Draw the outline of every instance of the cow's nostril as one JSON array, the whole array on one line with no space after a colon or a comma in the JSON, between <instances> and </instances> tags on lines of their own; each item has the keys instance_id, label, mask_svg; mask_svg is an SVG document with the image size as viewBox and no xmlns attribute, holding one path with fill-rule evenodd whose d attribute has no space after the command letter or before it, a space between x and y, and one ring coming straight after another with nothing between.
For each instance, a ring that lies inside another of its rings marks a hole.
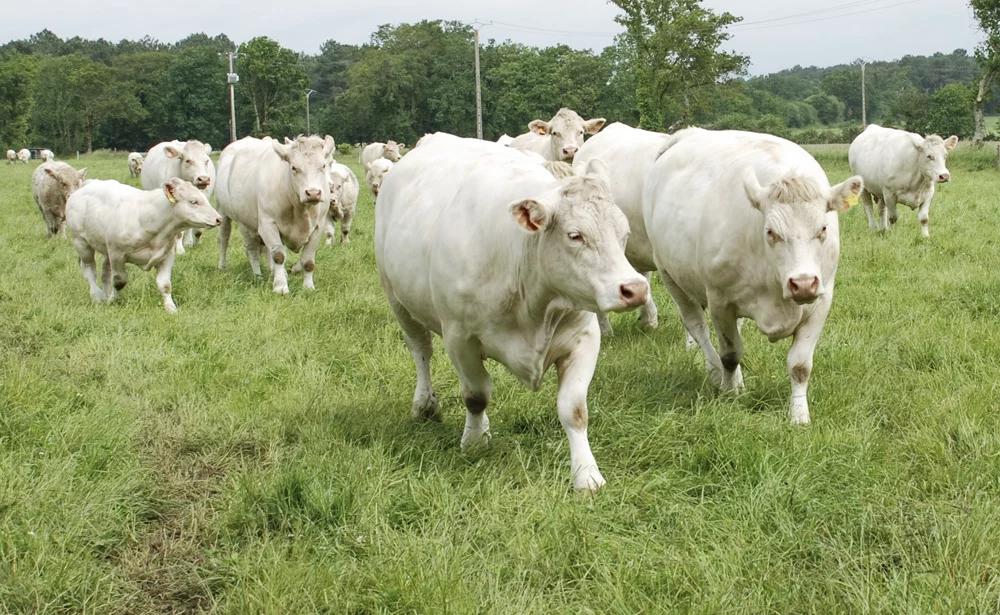
<instances>
[{"instance_id":1,"label":"cow's nostril","mask_svg":"<svg viewBox=\"0 0 1000 615\"><path fill-rule=\"evenodd\" d=\"M630 289L623 285L620 290L622 297L628 300L633 298L634 294Z\"/></svg>"}]
</instances>

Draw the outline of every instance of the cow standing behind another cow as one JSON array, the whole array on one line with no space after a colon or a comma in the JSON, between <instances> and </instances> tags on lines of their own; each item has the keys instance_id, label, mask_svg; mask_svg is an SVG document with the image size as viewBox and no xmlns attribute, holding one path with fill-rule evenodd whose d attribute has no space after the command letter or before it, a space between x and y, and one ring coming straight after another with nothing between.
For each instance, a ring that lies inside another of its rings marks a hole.
<instances>
[{"instance_id":1,"label":"cow standing behind another cow","mask_svg":"<svg viewBox=\"0 0 1000 615\"><path fill-rule=\"evenodd\" d=\"M339 242L345 244L350 243L349 233L356 210L360 189L359 181L353 171L345 165L331 161L328 171L330 186L330 208L326 226L327 245L332 244L335 233L334 223L339 221L341 233Z\"/></svg>"},{"instance_id":2,"label":"cow standing behind another cow","mask_svg":"<svg viewBox=\"0 0 1000 615\"><path fill-rule=\"evenodd\" d=\"M17 159L23 164L27 164L31 157L31 154L29 150L25 148L23 148L17 152Z\"/></svg>"},{"instance_id":3,"label":"cow standing behind another cow","mask_svg":"<svg viewBox=\"0 0 1000 615\"><path fill-rule=\"evenodd\" d=\"M40 151L40 156L43 162L50 162L54 160L54 154L50 149L44 149Z\"/></svg>"},{"instance_id":4,"label":"cow standing behind another cow","mask_svg":"<svg viewBox=\"0 0 1000 615\"><path fill-rule=\"evenodd\" d=\"M384 158L374 160L366 170L366 180L374 199L377 199L381 186L387 174L392 170L394 163Z\"/></svg>"},{"instance_id":5,"label":"cow standing behind another cow","mask_svg":"<svg viewBox=\"0 0 1000 615\"><path fill-rule=\"evenodd\" d=\"M61 232L65 235L66 209L66 204L69 197L84 184L86 173L86 168L78 170L63 162L45 162L35 169L32 178L32 196L44 219L49 237L55 237Z\"/></svg>"},{"instance_id":6,"label":"cow standing behind another cow","mask_svg":"<svg viewBox=\"0 0 1000 615\"><path fill-rule=\"evenodd\" d=\"M929 237L929 210L935 191L935 184L950 181L951 175L945 165L948 155L957 145L959 139L956 135L943 140L939 135L922 136L901 130L884 128L874 124L868 126L851 144L848 155L851 172L863 176L865 187L861 196L871 229L889 230L898 220L897 203L902 203L917 211L923 237ZM878 202L880 220L876 221L873 210L873 201Z\"/></svg>"},{"instance_id":7,"label":"cow standing behind another cow","mask_svg":"<svg viewBox=\"0 0 1000 615\"><path fill-rule=\"evenodd\" d=\"M196 140L161 142L150 149L141 167L141 179L143 188L147 190L155 189L174 177L190 182L205 193L206 199L210 200L215 187L216 169L210 157L212 149L210 145ZM176 254L184 254L185 246L192 247L196 245L202 233L201 228L187 230L185 239L178 237L176 249Z\"/></svg>"},{"instance_id":8,"label":"cow standing behind another cow","mask_svg":"<svg viewBox=\"0 0 1000 615\"><path fill-rule=\"evenodd\" d=\"M144 160L142 154L138 152L131 152L128 156L127 162L131 178L139 177L141 175Z\"/></svg>"},{"instance_id":9,"label":"cow standing behind another cow","mask_svg":"<svg viewBox=\"0 0 1000 615\"><path fill-rule=\"evenodd\" d=\"M376 142L368 144L359 154L359 161L366 170L376 160L385 159L393 163L398 162L401 158L400 150L404 148L406 144L398 143L390 139L387 143Z\"/></svg>"},{"instance_id":10,"label":"cow standing behind another cow","mask_svg":"<svg viewBox=\"0 0 1000 615\"><path fill-rule=\"evenodd\" d=\"M6 152L6 157L9 164L14 164L15 161L17 161L17 152L9 148Z\"/></svg>"},{"instance_id":11,"label":"cow standing behind another cow","mask_svg":"<svg viewBox=\"0 0 1000 615\"><path fill-rule=\"evenodd\" d=\"M770 342L794 336L786 361L791 382L790 420L794 424L810 423L807 392L814 351L831 306L839 255L838 213L847 210L851 197L862 191L862 178L855 176L831 188L822 167L800 146L770 135L731 131L708 131L690 127L671 136L652 168L643 193L643 214L656 265L679 310L686 330L701 345L710 377L724 390L736 392L742 387L741 363L743 346L736 319L750 316ZM718 352L712 345L704 313L707 308L718 338Z\"/></svg>"},{"instance_id":12,"label":"cow standing behind another cow","mask_svg":"<svg viewBox=\"0 0 1000 615\"><path fill-rule=\"evenodd\" d=\"M518 136L508 143L508 147L537 153L543 156L546 160L572 162L576 153L583 144L585 134L595 135L605 124L605 118L584 120L574 111L562 107L550 121L536 119L528 124L529 132Z\"/></svg>"}]
</instances>

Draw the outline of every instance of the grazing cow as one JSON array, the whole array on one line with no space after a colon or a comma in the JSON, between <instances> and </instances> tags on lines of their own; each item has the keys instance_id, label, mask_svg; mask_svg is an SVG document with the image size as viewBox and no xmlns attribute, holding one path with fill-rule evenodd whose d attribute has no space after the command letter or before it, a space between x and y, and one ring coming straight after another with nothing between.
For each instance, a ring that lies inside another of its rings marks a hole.
<instances>
[{"instance_id":1,"label":"grazing cow","mask_svg":"<svg viewBox=\"0 0 1000 615\"><path fill-rule=\"evenodd\" d=\"M65 235L66 209L66 203L70 195L84 184L86 168L78 171L64 162L45 162L34 170L32 181L32 192L34 200L42 215L46 225L49 237L57 236L61 232Z\"/></svg>"},{"instance_id":2,"label":"grazing cow","mask_svg":"<svg viewBox=\"0 0 1000 615\"><path fill-rule=\"evenodd\" d=\"M360 188L358 179L352 170L343 164L332 162L328 171L330 186L330 208L326 226L326 245L332 244L335 233L334 223L339 221L341 230L340 243L346 244L350 242L349 234L353 218L355 214Z\"/></svg>"},{"instance_id":3,"label":"grazing cow","mask_svg":"<svg viewBox=\"0 0 1000 615\"><path fill-rule=\"evenodd\" d=\"M329 205L328 159L334 151L335 143L332 137L300 136L288 145L275 140L246 137L227 146L220 157L217 201L223 220L219 236L220 255L219 268L225 268L232 221L239 223L249 261L254 275L261 275L259 258L265 252L273 273L273 291L285 295L289 290L285 264L288 250L303 253L293 271L304 270L304 289L315 290L313 275L316 252L324 234Z\"/></svg>"},{"instance_id":4,"label":"grazing cow","mask_svg":"<svg viewBox=\"0 0 1000 615\"><path fill-rule=\"evenodd\" d=\"M385 177L393 167L393 163L387 159L382 158L374 160L367 169L366 176L366 180L372 193L374 198L377 198L382 184Z\"/></svg>"},{"instance_id":5,"label":"grazing cow","mask_svg":"<svg viewBox=\"0 0 1000 615\"><path fill-rule=\"evenodd\" d=\"M502 134L497 140L497 143L504 146L508 146L514 141L514 137L512 137L506 134Z\"/></svg>"},{"instance_id":6,"label":"grazing cow","mask_svg":"<svg viewBox=\"0 0 1000 615\"><path fill-rule=\"evenodd\" d=\"M857 175L831 188L822 167L800 146L770 135L733 131L708 131L690 127L677 133L665 145L665 150L650 169L643 196L644 220L658 270L677 306L686 329L703 350L709 375L726 392L742 388L741 362L743 346L736 319L749 316L772 343L793 335L786 363L791 381L790 421L796 425L810 422L807 392L815 348L831 306L839 254L838 213L846 210L864 185ZM708 309L719 343L718 351L712 346L704 310Z\"/></svg>"},{"instance_id":7,"label":"grazing cow","mask_svg":"<svg viewBox=\"0 0 1000 615\"><path fill-rule=\"evenodd\" d=\"M938 134L925 137L901 130L885 128L873 124L868 126L852 143L848 153L851 172L862 176L865 186L861 196L871 229L889 230L896 222L898 218L896 204L902 203L917 211L923 237L929 237L929 210L937 183L950 181L951 176L945 164L949 153L955 148L959 139L956 135L943 140ZM879 203L880 222L876 220L873 210L873 200Z\"/></svg>"},{"instance_id":8,"label":"grazing cow","mask_svg":"<svg viewBox=\"0 0 1000 615\"><path fill-rule=\"evenodd\" d=\"M17 159L23 164L27 164L31 158L31 154L29 150L25 148L23 148L17 152Z\"/></svg>"},{"instance_id":9,"label":"grazing cow","mask_svg":"<svg viewBox=\"0 0 1000 615\"><path fill-rule=\"evenodd\" d=\"M537 119L528 124L529 132L515 138L507 145L513 148L536 152L547 160L572 162L575 155L584 142L584 134L596 134L605 124L605 118L584 120L574 111L562 107L549 122Z\"/></svg>"},{"instance_id":10,"label":"grazing cow","mask_svg":"<svg viewBox=\"0 0 1000 615\"><path fill-rule=\"evenodd\" d=\"M138 152L133 152L128 155L128 164L130 176L134 178L140 176L143 168L143 164L144 160L142 154Z\"/></svg>"},{"instance_id":11,"label":"grazing cow","mask_svg":"<svg viewBox=\"0 0 1000 615\"><path fill-rule=\"evenodd\" d=\"M83 274L90 286L91 297L94 302L113 301L128 280L125 264L131 263L146 271L153 267L157 269L156 284L162 296L165 309L170 313L178 311L171 297L171 270L174 262L177 233L191 227L205 228L217 226L222 222L219 214L209 203L203 192L188 182L173 177L156 190L144 191L112 180L102 181L92 180L71 195L66 206L67 223L72 235L72 241L78 253ZM102 267L102 287L98 284L95 255L98 251L105 255Z\"/></svg>"},{"instance_id":12,"label":"grazing cow","mask_svg":"<svg viewBox=\"0 0 1000 615\"><path fill-rule=\"evenodd\" d=\"M158 143L150 149L145 158L140 172L142 185L145 190L155 189L173 177L177 177L191 183L204 192L207 199L210 199L215 188L216 169L210 157L212 149L210 145L196 140L176 141ZM185 246L192 247L196 245L202 234L202 228L190 228L184 238L178 237L176 253L182 255L185 251Z\"/></svg>"},{"instance_id":13,"label":"grazing cow","mask_svg":"<svg viewBox=\"0 0 1000 615\"><path fill-rule=\"evenodd\" d=\"M406 146L401 143L398 144L394 141L390 140L386 143L376 142L368 144L359 155L359 162L367 169L375 160L384 159L394 163L401 159L400 150Z\"/></svg>"},{"instance_id":14,"label":"grazing cow","mask_svg":"<svg viewBox=\"0 0 1000 615\"><path fill-rule=\"evenodd\" d=\"M13 164L17 159L17 152L9 148L6 152L6 156L9 164Z\"/></svg>"},{"instance_id":15,"label":"grazing cow","mask_svg":"<svg viewBox=\"0 0 1000 615\"><path fill-rule=\"evenodd\" d=\"M54 153L48 149L44 149L40 151L40 156L43 162L49 162L54 160Z\"/></svg>"},{"instance_id":16,"label":"grazing cow","mask_svg":"<svg viewBox=\"0 0 1000 615\"><path fill-rule=\"evenodd\" d=\"M574 166L579 168L596 158L600 159L608 166L611 179L611 187L615 203L621 208L629 222L630 232L626 253L630 263L640 272L651 272L657 270L643 218L642 195L648 172L659 155L669 136L664 134L633 128L621 123L614 123L584 143L574 159ZM639 319L641 324L650 328L658 327L658 310L651 293L648 302L640 309ZM606 314L598 314L602 334L607 335L612 333L611 323Z\"/></svg>"},{"instance_id":17,"label":"grazing cow","mask_svg":"<svg viewBox=\"0 0 1000 615\"><path fill-rule=\"evenodd\" d=\"M461 445L465 449L489 438L487 412L493 385L483 363L489 357L503 364L532 390L538 390L548 368L556 364L559 379L558 414L568 436L573 480L576 488L595 489L605 484L587 440L587 392L600 350L600 336L594 310L621 311L644 304L649 284L626 261L623 249L628 231L626 219L612 202L603 167L598 161L580 175L557 181L543 166L513 150L489 142L443 136L426 142L406 156L390 174L376 204L375 253L381 281L415 364L418 378L410 415L416 420L439 418L439 407L430 377L433 332L439 334L458 374L467 415Z\"/></svg>"}]
</instances>

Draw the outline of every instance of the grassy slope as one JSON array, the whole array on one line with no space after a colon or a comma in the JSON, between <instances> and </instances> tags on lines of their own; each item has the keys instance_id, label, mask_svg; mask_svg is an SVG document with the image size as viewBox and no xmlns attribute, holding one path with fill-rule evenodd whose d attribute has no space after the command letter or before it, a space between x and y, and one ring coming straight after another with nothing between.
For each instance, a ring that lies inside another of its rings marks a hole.
<instances>
[{"instance_id":1,"label":"grassy slope","mask_svg":"<svg viewBox=\"0 0 1000 615\"><path fill-rule=\"evenodd\" d=\"M1000 609L1000 446L997 399L1000 298L1000 256L993 246L1000 179L989 156L959 151L951 165L955 180L941 189L931 212L931 241L921 242L915 214L904 208L896 232L876 236L858 209L844 215L836 303L818 349L810 394L814 425L804 430L787 426L786 341L771 345L748 325L744 371L748 391L736 399L717 395L705 380L702 358L685 351L681 327L662 284L653 285L662 310L660 330L642 332L631 314L614 317L617 335L605 343L591 391L591 443L609 485L594 499L571 493L567 445L556 415L554 376L534 395L496 365L491 448L466 456L457 449L464 417L455 376L441 351L434 357L434 376L446 418L443 424L415 425L408 420L414 369L377 282L372 246L373 210L369 194L363 194L352 244L320 251L313 295L294 277L290 297L274 296L268 283L253 279L235 232L228 271L218 272L215 231L174 266L174 296L181 313L165 314L151 274L133 269L119 304L94 306L67 241L48 241L28 189L31 166L0 166L0 246L0 459L0 612L455 613L985 612ZM125 157L94 156L84 161L93 177L126 179ZM837 182L847 176L845 152L824 150L820 158Z\"/></svg>"}]
</instances>

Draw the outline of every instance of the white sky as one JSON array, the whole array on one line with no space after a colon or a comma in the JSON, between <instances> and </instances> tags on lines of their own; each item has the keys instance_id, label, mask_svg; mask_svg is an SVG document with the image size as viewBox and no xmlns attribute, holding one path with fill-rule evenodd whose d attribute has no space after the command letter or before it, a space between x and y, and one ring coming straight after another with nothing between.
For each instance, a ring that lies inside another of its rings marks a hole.
<instances>
[{"instance_id":1,"label":"white sky","mask_svg":"<svg viewBox=\"0 0 1000 615\"><path fill-rule=\"evenodd\" d=\"M136 4L133 0L45 0L44 7L21 1L10 3L0 21L0 42L24 38L47 27L63 38L139 39L146 35L171 43L194 32L225 33L237 43L265 34L287 47L312 54L328 39L354 44L365 43L379 24L436 19L494 22L481 28L482 37L540 46L560 43L598 50L610 44L620 28L613 20L619 9L603 0L510 0L487 2L451 0L366 0L351 2L332 0L243 0L239 3L180 0ZM971 52L980 37L966 0L703 0L706 7L744 16L744 23L733 28L732 49L751 56L751 75L773 72L799 64L823 66L849 62L859 57L885 60L964 48ZM803 15L793 19L779 19L793 15Z\"/></svg>"}]
</instances>

